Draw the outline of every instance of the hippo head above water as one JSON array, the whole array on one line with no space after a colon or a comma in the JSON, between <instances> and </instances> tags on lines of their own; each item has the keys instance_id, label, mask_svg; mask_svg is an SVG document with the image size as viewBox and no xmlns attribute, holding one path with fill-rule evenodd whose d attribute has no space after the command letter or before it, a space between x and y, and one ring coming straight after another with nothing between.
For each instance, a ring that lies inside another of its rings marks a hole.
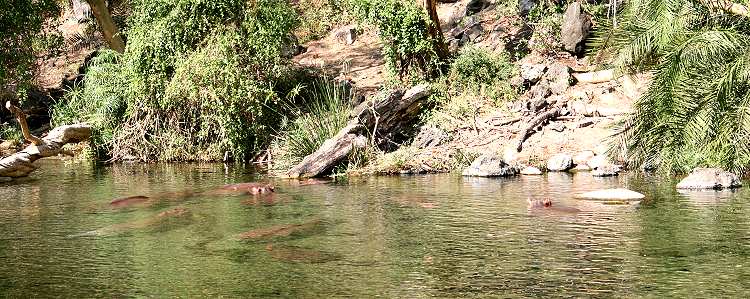
<instances>
[{"instance_id":1,"label":"hippo head above water","mask_svg":"<svg viewBox=\"0 0 750 299\"><path fill-rule=\"evenodd\" d=\"M246 192L254 195L259 194L263 194L272 193L275 191L275 187L270 184L254 183L240 183L238 184L226 185L221 189L232 191Z\"/></svg>"},{"instance_id":2,"label":"hippo head above water","mask_svg":"<svg viewBox=\"0 0 750 299\"><path fill-rule=\"evenodd\" d=\"M530 207L550 207L552 206L552 202L549 198L539 199L535 199L527 198L527 201Z\"/></svg>"}]
</instances>

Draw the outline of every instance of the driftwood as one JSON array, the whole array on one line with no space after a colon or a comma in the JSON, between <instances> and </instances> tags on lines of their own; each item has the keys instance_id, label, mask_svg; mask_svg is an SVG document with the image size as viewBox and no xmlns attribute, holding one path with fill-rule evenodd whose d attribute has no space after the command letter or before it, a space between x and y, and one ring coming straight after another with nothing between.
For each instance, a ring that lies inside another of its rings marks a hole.
<instances>
[{"instance_id":1,"label":"driftwood","mask_svg":"<svg viewBox=\"0 0 750 299\"><path fill-rule=\"evenodd\" d=\"M539 125L548 120L555 118L560 115L561 109L557 107L553 107L531 119L528 123L526 127L519 132L516 149L519 152L521 152L523 147L523 143L536 129Z\"/></svg>"},{"instance_id":2,"label":"driftwood","mask_svg":"<svg viewBox=\"0 0 750 299\"><path fill-rule=\"evenodd\" d=\"M41 158L53 156L64 153L62 146L68 143L77 143L88 139L91 135L91 127L86 124L77 124L58 127L49 132L47 136L41 139L32 135L26 123L26 115L18 107L14 106L7 102L6 106L16 117L20 125L25 139L32 143L23 150L0 160L0 177L22 177L27 176L38 167L32 163Z\"/></svg>"},{"instance_id":3,"label":"driftwood","mask_svg":"<svg viewBox=\"0 0 750 299\"><path fill-rule=\"evenodd\" d=\"M605 70L582 73L572 73L572 75L576 80L577 82L584 83L600 83L610 81L616 79L615 72L613 69L607 69Z\"/></svg>"},{"instance_id":4,"label":"driftwood","mask_svg":"<svg viewBox=\"0 0 750 299\"><path fill-rule=\"evenodd\" d=\"M290 169L287 173L287 177L314 177L324 175L334 167L346 159L353 150L367 146L367 139L366 135L370 135L370 145L379 146L389 142L391 137L396 133L400 133L409 129L421 111L425 100L430 93L427 85L422 84L405 91L398 89L392 91L381 100L364 102L356 107L351 114L352 119L346 127L338 132L336 136L328 140L315 152L304 158L302 162Z\"/></svg>"}]
</instances>

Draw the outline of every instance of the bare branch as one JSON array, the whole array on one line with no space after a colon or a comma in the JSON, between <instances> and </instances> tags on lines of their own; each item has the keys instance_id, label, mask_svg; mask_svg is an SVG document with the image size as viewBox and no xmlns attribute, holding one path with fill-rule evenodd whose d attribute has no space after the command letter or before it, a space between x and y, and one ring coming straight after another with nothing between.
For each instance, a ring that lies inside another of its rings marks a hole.
<instances>
[{"instance_id":1,"label":"bare branch","mask_svg":"<svg viewBox=\"0 0 750 299\"><path fill-rule=\"evenodd\" d=\"M13 113L16 117L21 127L22 133L25 139L35 145L40 145L44 142L37 137L32 135L29 129L28 125L26 121L26 115L21 109L14 105L12 105L10 101L6 101L6 108Z\"/></svg>"}]
</instances>

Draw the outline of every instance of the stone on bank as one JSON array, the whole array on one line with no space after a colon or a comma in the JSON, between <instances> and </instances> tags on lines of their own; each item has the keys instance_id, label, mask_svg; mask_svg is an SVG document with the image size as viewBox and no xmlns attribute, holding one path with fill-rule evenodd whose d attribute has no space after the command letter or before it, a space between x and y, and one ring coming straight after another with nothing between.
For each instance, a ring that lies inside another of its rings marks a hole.
<instances>
[{"instance_id":1,"label":"stone on bank","mask_svg":"<svg viewBox=\"0 0 750 299\"><path fill-rule=\"evenodd\" d=\"M511 165L507 163L501 158L493 154L484 154L473 161L470 166L463 171L463 176L490 177L496 177L513 176L519 174L519 167Z\"/></svg>"},{"instance_id":2,"label":"stone on bank","mask_svg":"<svg viewBox=\"0 0 750 299\"><path fill-rule=\"evenodd\" d=\"M741 187L742 183L739 177L732 173L719 168L696 168L686 177L677 184L677 189L720 189Z\"/></svg>"}]
</instances>

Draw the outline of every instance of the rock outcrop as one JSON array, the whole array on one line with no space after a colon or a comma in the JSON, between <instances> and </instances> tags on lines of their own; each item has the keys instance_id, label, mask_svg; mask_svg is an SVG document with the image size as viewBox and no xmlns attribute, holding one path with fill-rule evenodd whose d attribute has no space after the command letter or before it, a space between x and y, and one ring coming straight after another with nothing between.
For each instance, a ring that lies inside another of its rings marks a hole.
<instances>
[{"instance_id":1,"label":"rock outcrop","mask_svg":"<svg viewBox=\"0 0 750 299\"><path fill-rule=\"evenodd\" d=\"M732 173L719 168L696 168L686 177L677 184L677 189L720 189L741 187L742 183L739 177Z\"/></svg>"},{"instance_id":2,"label":"rock outcrop","mask_svg":"<svg viewBox=\"0 0 750 299\"><path fill-rule=\"evenodd\" d=\"M542 175L542 171L538 168L533 166L528 166L521 170L520 174L525 175Z\"/></svg>"}]
</instances>

